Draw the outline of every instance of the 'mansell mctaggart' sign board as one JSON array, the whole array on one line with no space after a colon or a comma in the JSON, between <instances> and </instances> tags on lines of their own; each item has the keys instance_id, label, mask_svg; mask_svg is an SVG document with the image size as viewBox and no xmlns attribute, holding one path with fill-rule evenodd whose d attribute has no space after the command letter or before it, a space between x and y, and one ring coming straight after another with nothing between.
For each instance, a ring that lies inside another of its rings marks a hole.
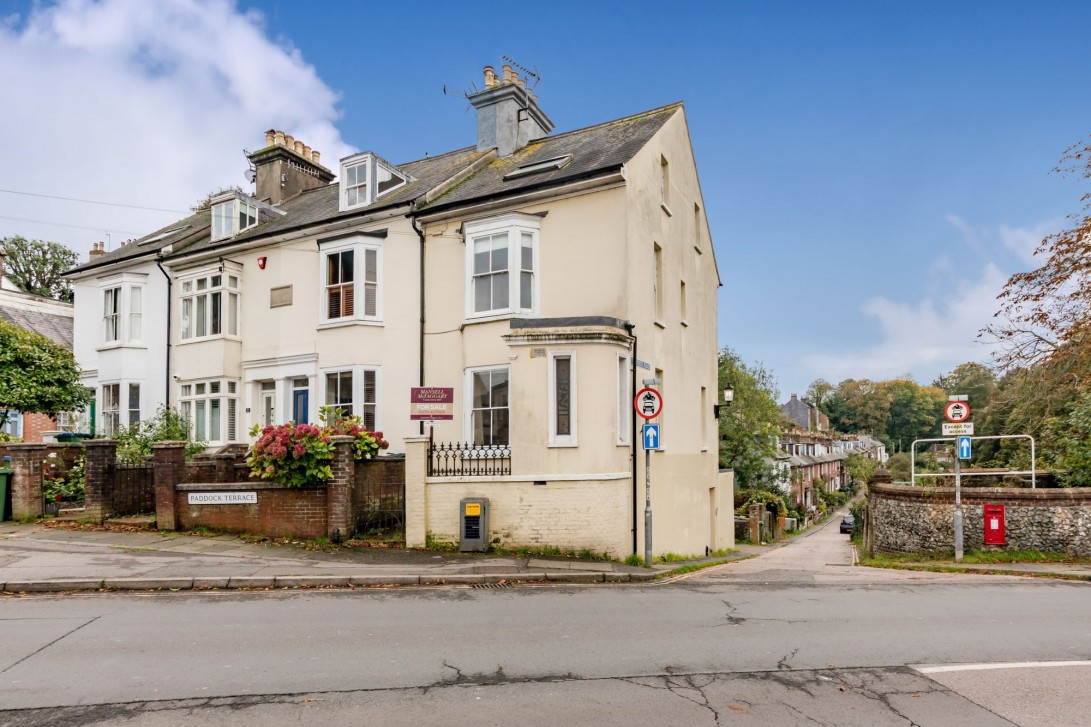
<instances>
[{"instance_id":1,"label":"'mansell mctaggart' sign board","mask_svg":"<svg viewBox=\"0 0 1091 727\"><path fill-rule=\"evenodd\" d=\"M412 421L425 421L454 420L453 403L454 389L446 387L411 387L411 404L410 417Z\"/></svg>"}]
</instances>

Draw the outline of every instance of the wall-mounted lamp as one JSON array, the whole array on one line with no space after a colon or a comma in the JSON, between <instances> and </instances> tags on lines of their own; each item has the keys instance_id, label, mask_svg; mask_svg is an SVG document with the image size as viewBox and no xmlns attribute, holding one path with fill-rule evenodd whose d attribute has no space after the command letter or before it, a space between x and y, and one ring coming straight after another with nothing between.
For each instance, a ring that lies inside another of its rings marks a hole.
<instances>
[{"instance_id":1,"label":"wall-mounted lamp","mask_svg":"<svg viewBox=\"0 0 1091 727\"><path fill-rule=\"evenodd\" d=\"M733 387L730 384L726 384L722 392L723 396L723 403L714 405L714 417L718 419L722 410L730 406L733 401L734 393Z\"/></svg>"}]
</instances>

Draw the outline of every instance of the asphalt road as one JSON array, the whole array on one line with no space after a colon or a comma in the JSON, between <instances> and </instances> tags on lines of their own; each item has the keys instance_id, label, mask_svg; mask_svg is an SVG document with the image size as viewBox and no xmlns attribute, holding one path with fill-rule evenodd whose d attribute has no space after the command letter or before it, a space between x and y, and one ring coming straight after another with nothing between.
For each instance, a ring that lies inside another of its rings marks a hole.
<instances>
[{"instance_id":1,"label":"asphalt road","mask_svg":"<svg viewBox=\"0 0 1091 727\"><path fill-rule=\"evenodd\" d=\"M667 584L582 587L451 588L333 592L208 593L5 598L0 606L0 725L73 724L179 725L201 720L230 726L324 722L364 724L677 725L1087 725L1091 667L1091 646L1091 584L992 576L911 573L851 567L852 551L834 523L760 558L710 569ZM928 671L936 666L970 665L959 671Z\"/></svg>"}]
</instances>

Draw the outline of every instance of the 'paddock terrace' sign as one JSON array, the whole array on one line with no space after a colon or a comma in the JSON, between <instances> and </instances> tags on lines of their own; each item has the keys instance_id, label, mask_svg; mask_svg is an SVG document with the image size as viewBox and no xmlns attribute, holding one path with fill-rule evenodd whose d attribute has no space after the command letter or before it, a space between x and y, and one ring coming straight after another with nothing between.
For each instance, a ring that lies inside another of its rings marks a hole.
<instances>
[{"instance_id":1,"label":"'paddock terrace' sign","mask_svg":"<svg viewBox=\"0 0 1091 727\"><path fill-rule=\"evenodd\" d=\"M193 505L212 505L235 504L257 504L257 492L200 492L198 493L188 493L188 504Z\"/></svg>"}]
</instances>

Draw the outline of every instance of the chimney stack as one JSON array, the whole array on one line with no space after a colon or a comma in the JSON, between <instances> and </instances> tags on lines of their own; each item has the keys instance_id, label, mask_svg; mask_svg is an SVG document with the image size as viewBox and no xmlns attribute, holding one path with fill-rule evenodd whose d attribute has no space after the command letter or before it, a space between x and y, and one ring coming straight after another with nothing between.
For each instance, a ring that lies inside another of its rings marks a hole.
<instances>
[{"instance_id":1,"label":"chimney stack","mask_svg":"<svg viewBox=\"0 0 1091 727\"><path fill-rule=\"evenodd\" d=\"M254 165L256 172L255 182L256 186L255 198L276 205L306 190L328 185L336 176L320 164L320 153L282 130L270 129L265 132L266 147L249 155L248 159Z\"/></svg>"},{"instance_id":2,"label":"chimney stack","mask_svg":"<svg viewBox=\"0 0 1091 727\"><path fill-rule=\"evenodd\" d=\"M93 243L92 248L88 255L88 261L92 262L103 256L105 253L105 243L101 241Z\"/></svg>"},{"instance_id":3,"label":"chimney stack","mask_svg":"<svg viewBox=\"0 0 1091 727\"><path fill-rule=\"evenodd\" d=\"M526 87L526 80L519 77L510 64L504 64L501 69L501 76L498 80L492 66L484 66L485 89L467 97L477 112L477 147L479 151L496 148L499 156L506 157L527 146L532 141L547 135L554 129L554 124L540 108L535 94Z\"/></svg>"}]
</instances>

